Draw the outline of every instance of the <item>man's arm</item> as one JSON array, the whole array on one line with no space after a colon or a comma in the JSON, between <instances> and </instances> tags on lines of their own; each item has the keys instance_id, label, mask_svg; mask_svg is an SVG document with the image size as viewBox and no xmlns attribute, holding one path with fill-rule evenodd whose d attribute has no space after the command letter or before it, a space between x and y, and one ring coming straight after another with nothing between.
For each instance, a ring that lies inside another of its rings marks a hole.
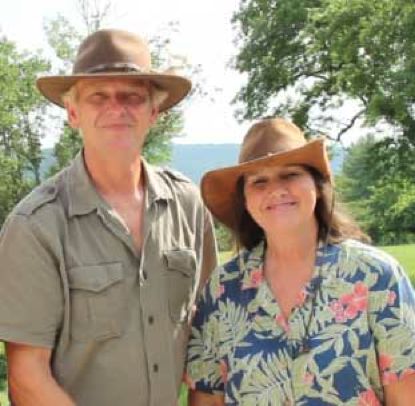
<instances>
[{"instance_id":1,"label":"man's arm","mask_svg":"<svg viewBox=\"0 0 415 406\"><path fill-rule=\"evenodd\" d=\"M209 278L213 270L217 267L218 263L218 255L215 234L213 222L212 218L209 212L205 209L204 229L202 259L201 276L200 281L199 290L202 290L205 284Z\"/></svg>"},{"instance_id":2,"label":"man's arm","mask_svg":"<svg viewBox=\"0 0 415 406\"><path fill-rule=\"evenodd\" d=\"M415 374L406 377L397 382L389 384L384 387L385 397L385 405L390 406L413 406L415 401Z\"/></svg>"},{"instance_id":3,"label":"man's arm","mask_svg":"<svg viewBox=\"0 0 415 406\"><path fill-rule=\"evenodd\" d=\"M224 406L225 404L223 395L219 395L206 393L201 391L193 390L189 390L189 406Z\"/></svg>"},{"instance_id":4,"label":"man's arm","mask_svg":"<svg viewBox=\"0 0 415 406\"><path fill-rule=\"evenodd\" d=\"M8 342L6 345L6 351L8 366L8 383L12 401L15 406L74 406L75 404L70 398L59 386L52 375L50 367L51 350L43 348Z\"/></svg>"}]
</instances>

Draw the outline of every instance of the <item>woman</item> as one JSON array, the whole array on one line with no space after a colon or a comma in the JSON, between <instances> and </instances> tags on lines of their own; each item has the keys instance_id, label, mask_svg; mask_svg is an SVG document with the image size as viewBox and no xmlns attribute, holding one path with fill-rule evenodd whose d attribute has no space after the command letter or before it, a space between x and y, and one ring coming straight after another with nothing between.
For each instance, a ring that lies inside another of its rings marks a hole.
<instances>
[{"instance_id":1,"label":"woman","mask_svg":"<svg viewBox=\"0 0 415 406\"><path fill-rule=\"evenodd\" d=\"M202 179L202 194L206 204L215 216L234 232L242 249L237 256L216 271L204 291L193 321L192 334L189 344L186 380L190 388L190 406L245 405L415 405L415 296L409 280L397 262L386 254L363 243L366 237L352 221L340 214L334 203L331 172L323 140L306 141L302 132L290 122L278 118L264 120L254 125L243 140L238 165L209 172Z\"/></svg>"}]
</instances>

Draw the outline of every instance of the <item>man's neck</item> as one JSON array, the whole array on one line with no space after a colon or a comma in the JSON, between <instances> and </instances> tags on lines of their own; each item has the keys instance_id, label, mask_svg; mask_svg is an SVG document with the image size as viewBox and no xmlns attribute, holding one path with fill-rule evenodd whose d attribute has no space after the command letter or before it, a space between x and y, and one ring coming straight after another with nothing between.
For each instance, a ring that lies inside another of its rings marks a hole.
<instances>
[{"instance_id":1,"label":"man's neck","mask_svg":"<svg viewBox=\"0 0 415 406\"><path fill-rule=\"evenodd\" d=\"M138 153L136 159L131 161L127 160L100 159L95 156L93 158L84 150L85 165L94 184L98 191L103 197L110 196L116 197L117 196L128 199L134 199L134 196L141 190L143 185L141 156Z\"/></svg>"}]
</instances>

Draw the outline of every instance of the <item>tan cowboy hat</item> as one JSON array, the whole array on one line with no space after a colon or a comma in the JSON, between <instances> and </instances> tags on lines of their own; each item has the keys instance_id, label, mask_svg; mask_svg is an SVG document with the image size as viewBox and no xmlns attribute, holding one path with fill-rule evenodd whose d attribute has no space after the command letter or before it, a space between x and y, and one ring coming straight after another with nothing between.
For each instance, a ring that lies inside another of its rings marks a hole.
<instances>
[{"instance_id":1,"label":"tan cowboy hat","mask_svg":"<svg viewBox=\"0 0 415 406\"><path fill-rule=\"evenodd\" d=\"M294 124L281 118L273 119L265 119L253 125L246 135L241 146L238 165L218 169L207 172L202 178L201 185L202 196L206 205L215 217L231 229L236 229L234 212L236 206L235 201L237 197L236 190L237 182L240 177L248 173L265 167L292 165L305 165L315 168L326 179L331 180L331 170L323 138L320 138L307 142L302 131Z\"/></svg>"},{"instance_id":2,"label":"tan cowboy hat","mask_svg":"<svg viewBox=\"0 0 415 406\"><path fill-rule=\"evenodd\" d=\"M150 81L157 87L167 92L167 98L159 105L159 111L164 111L175 105L187 95L191 88L191 82L186 78L175 74L170 70L159 72L152 69L151 64L151 55L147 43L139 37L129 32L111 29L97 31L86 38L80 45L73 68L72 75L50 76L40 77L36 83L39 90L44 96L57 105L63 107L62 97L79 79L106 78L136 78Z\"/></svg>"}]
</instances>

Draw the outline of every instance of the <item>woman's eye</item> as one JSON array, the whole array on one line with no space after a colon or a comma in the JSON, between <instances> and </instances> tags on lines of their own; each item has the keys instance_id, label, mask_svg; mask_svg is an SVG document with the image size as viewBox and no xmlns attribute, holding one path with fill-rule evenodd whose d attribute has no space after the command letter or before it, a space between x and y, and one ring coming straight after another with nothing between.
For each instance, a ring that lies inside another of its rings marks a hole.
<instances>
[{"instance_id":1,"label":"woman's eye","mask_svg":"<svg viewBox=\"0 0 415 406\"><path fill-rule=\"evenodd\" d=\"M267 180L268 179L262 178L256 178L251 181L251 184L255 186L260 186L266 184Z\"/></svg>"},{"instance_id":2,"label":"woman's eye","mask_svg":"<svg viewBox=\"0 0 415 406\"><path fill-rule=\"evenodd\" d=\"M285 174L282 174L281 177L283 179L291 179L297 177L301 175L301 173L297 172L289 172Z\"/></svg>"}]
</instances>

